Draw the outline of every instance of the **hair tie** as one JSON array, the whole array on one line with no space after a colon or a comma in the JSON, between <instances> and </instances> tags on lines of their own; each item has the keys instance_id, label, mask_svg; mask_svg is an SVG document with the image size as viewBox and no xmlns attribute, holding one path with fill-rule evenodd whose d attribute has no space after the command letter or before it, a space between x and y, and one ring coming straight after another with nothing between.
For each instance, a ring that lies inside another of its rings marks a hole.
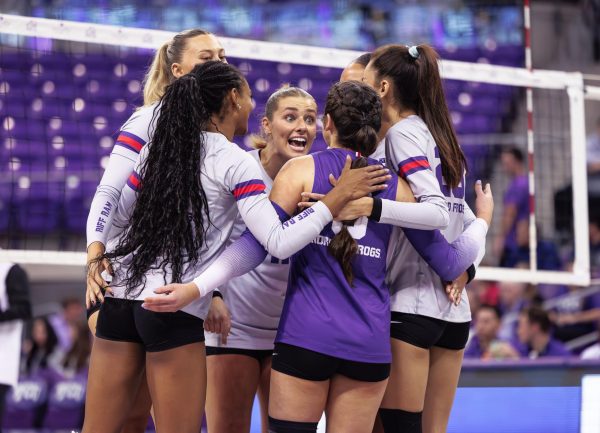
<instances>
[{"instance_id":1,"label":"hair tie","mask_svg":"<svg viewBox=\"0 0 600 433\"><path fill-rule=\"evenodd\" d=\"M408 47L408 52L414 59L418 59L420 54L418 50L418 47L413 45L413 46Z\"/></svg>"}]
</instances>

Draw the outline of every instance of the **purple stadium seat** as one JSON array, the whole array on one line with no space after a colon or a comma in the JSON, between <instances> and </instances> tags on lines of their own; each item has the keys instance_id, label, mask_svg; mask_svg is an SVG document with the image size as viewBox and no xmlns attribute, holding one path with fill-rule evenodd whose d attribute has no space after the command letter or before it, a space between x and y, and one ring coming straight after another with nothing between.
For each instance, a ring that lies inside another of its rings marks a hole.
<instances>
[{"instance_id":1,"label":"purple stadium seat","mask_svg":"<svg viewBox=\"0 0 600 433\"><path fill-rule=\"evenodd\" d=\"M17 211L16 216L19 227L24 232L37 234L48 233L58 229L61 215L61 208L60 204L64 195L64 183L39 180L30 181L27 188L20 187L15 190L15 203L17 207Z\"/></svg>"},{"instance_id":2,"label":"purple stadium seat","mask_svg":"<svg viewBox=\"0 0 600 433\"><path fill-rule=\"evenodd\" d=\"M5 179L0 179L0 233L6 233L10 226L10 217L12 205L12 201L13 191L12 184L7 182Z\"/></svg>"},{"instance_id":3,"label":"purple stadium seat","mask_svg":"<svg viewBox=\"0 0 600 433\"><path fill-rule=\"evenodd\" d=\"M46 381L38 379L21 380L18 385L9 392L7 396L5 414L2 423L2 427L6 429L25 429L39 426L47 399L48 395L48 387Z\"/></svg>"},{"instance_id":4,"label":"purple stadium seat","mask_svg":"<svg viewBox=\"0 0 600 433\"><path fill-rule=\"evenodd\" d=\"M84 233L91 202L97 186L98 182L94 181L95 182L81 182L77 188L67 190L65 211L66 227L69 232L77 234L82 234Z\"/></svg>"},{"instance_id":5,"label":"purple stadium seat","mask_svg":"<svg viewBox=\"0 0 600 433\"><path fill-rule=\"evenodd\" d=\"M43 427L50 429L78 429L82 426L85 399L86 381L84 377L79 379L61 380L54 384L49 396L47 409L43 424Z\"/></svg>"}]
</instances>

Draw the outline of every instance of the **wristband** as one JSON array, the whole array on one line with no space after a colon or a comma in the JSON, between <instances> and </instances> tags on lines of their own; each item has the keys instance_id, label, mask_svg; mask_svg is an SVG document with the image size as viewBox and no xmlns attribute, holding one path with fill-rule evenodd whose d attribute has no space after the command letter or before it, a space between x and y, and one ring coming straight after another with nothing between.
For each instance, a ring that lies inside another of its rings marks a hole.
<instances>
[{"instance_id":1,"label":"wristband","mask_svg":"<svg viewBox=\"0 0 600 433\"><path fill-rule=\"evenodd\" d=\"M473 263L467 270L468 277L467 284L469 284L475 277L476 273L476 269Z\"/></svg>"},{"instance_id":2,"label":"wristband","mask_svg":"<svg viewBox=\"0 0 600 433\"><path fill-rule=\"evenodd\" d=\"M368 218L371 219L377 222L380 220L382 211L382 200L381 198L373 197L373 205L371 213Z\"/></svg>"},{"instance_id":3,"label":"wristband","mask_svg":"<svg viewBox=\"0 0 600 433\"><path fill-rule=\"evenodd\" d=\"M222 293L216 290L214 290L212 296L213 298L218 297L222 299L223 299L223 297Z\"/></svg>"}]
</instances>

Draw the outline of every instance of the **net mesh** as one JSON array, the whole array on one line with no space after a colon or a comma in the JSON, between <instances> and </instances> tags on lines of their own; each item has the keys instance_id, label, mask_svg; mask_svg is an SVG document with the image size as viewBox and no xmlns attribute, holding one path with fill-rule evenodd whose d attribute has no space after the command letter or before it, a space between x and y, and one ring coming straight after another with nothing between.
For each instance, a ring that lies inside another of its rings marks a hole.
<instances>
[{"instance_id":1,"label":"net mesh","mask_svg":"<svg viewBox=\"0 0 600 433\"><path fill-rule=\"evenodd\" d=\"M158 46L165 37L164 32L137 46L131 40L121 45L107 37L107 43L81 42L85 35L69 40L63 34L54 38L30 36L31 30L25 22L20 31L8 32L0 28L0 104L0 246L16 251L45 251L42 261L61 263L59 252L80 252L85 250L85 226L90 203L111 151L116 133L133 111L142 104L142 80L154 53L148 45ZM491 242L499 235L504 196L510 182L499 161L503 146L516 146L526 154L527 130L524 85L534 85L536 217L539 241L548 241L559 258L573 253L573 197L571 193L573 133L571 129L572 101L567 93L568 79L556 83L556 73L539 74L535 80L526 70L474 63L480 60L481 52L462 53L442 50L441 57L473 62L443 62L442 72L446 94L453 121L469 163L466 192L470 203L474 200L472 186L476 179L491 180L496 198L495 222L490 230L486 263L495 267L498 259ZM229 61L241 69L252 88L256 106L250 120L251 132L258 132L260 118L269 95L285 82L311 92L321 110L329 87L338 80L342 68L359 53L223 39ZM513 47L486 55L493 62L508 65L522 63L522 47ZM101 40L107 26L93 28L94 40ZM320 134L312 150L322 150L325 146ZM84 261L82 253L72 262L80 265ZM551 267L541 264L540 269L559 269L556 264ZM237 143L243 147L248 143L241 137ZM496 270L491 277L506 275ZM542 251L541 258L555 253ZM130 30L136 38L141 30ZM124 41L128 35L125 30L121 35Z\"/></svg>"}]
</instances>

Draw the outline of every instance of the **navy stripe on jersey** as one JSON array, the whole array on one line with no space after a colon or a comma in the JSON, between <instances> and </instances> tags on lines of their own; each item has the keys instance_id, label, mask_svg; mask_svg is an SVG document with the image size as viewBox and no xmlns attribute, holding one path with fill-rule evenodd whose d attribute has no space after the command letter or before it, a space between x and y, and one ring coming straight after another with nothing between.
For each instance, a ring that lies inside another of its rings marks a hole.
<instances>
[{"instance_id":1,"label":"navy stripe on jersey","mask_svg":"<svg viewBox=\"0 0 600 433\"><path fill-rule=\"evenodd\" d=\"M398 168L398 174L404 178L416 172L424 170L431 169L428 159L424 156L418 156L409 158L399 163Z\"/></svg>"},{"instance_id":2,"label":"navy stripe on jersey","mask_svg":"<svg viewBox=\"0 0 600 433\"><path fill-rule=\"evenodd\" d=\"M136 153L140 152L142 148L146 143L144 140L134 134L125 131L121 131L118 136L115 145L123 147Z\"/></svg>"},{"instance_id":3,"label":"navy stripe on jersey","mask_svg":"<svg viewBox=\"0 0 600 433\"><path fill-rule=\"evenodd\" d=\"M238 201L242 199L261 194L265 193L266 187L263 180L257 179L253 179L251 180L239 183L235 186L232 192L234 196Z\"/></svg>"},{"instance_id":4,"label":"navy stripe on jersey","mask_svg":"<svg viewBox=\"0 0 600 433\"><path fill-rule=\"evenodd\" d=\"M135 191L136 191L140 188L141 180L139 174L134 171L133 171L127 181L127 185Z\"/></svg>"}]
</instances>

